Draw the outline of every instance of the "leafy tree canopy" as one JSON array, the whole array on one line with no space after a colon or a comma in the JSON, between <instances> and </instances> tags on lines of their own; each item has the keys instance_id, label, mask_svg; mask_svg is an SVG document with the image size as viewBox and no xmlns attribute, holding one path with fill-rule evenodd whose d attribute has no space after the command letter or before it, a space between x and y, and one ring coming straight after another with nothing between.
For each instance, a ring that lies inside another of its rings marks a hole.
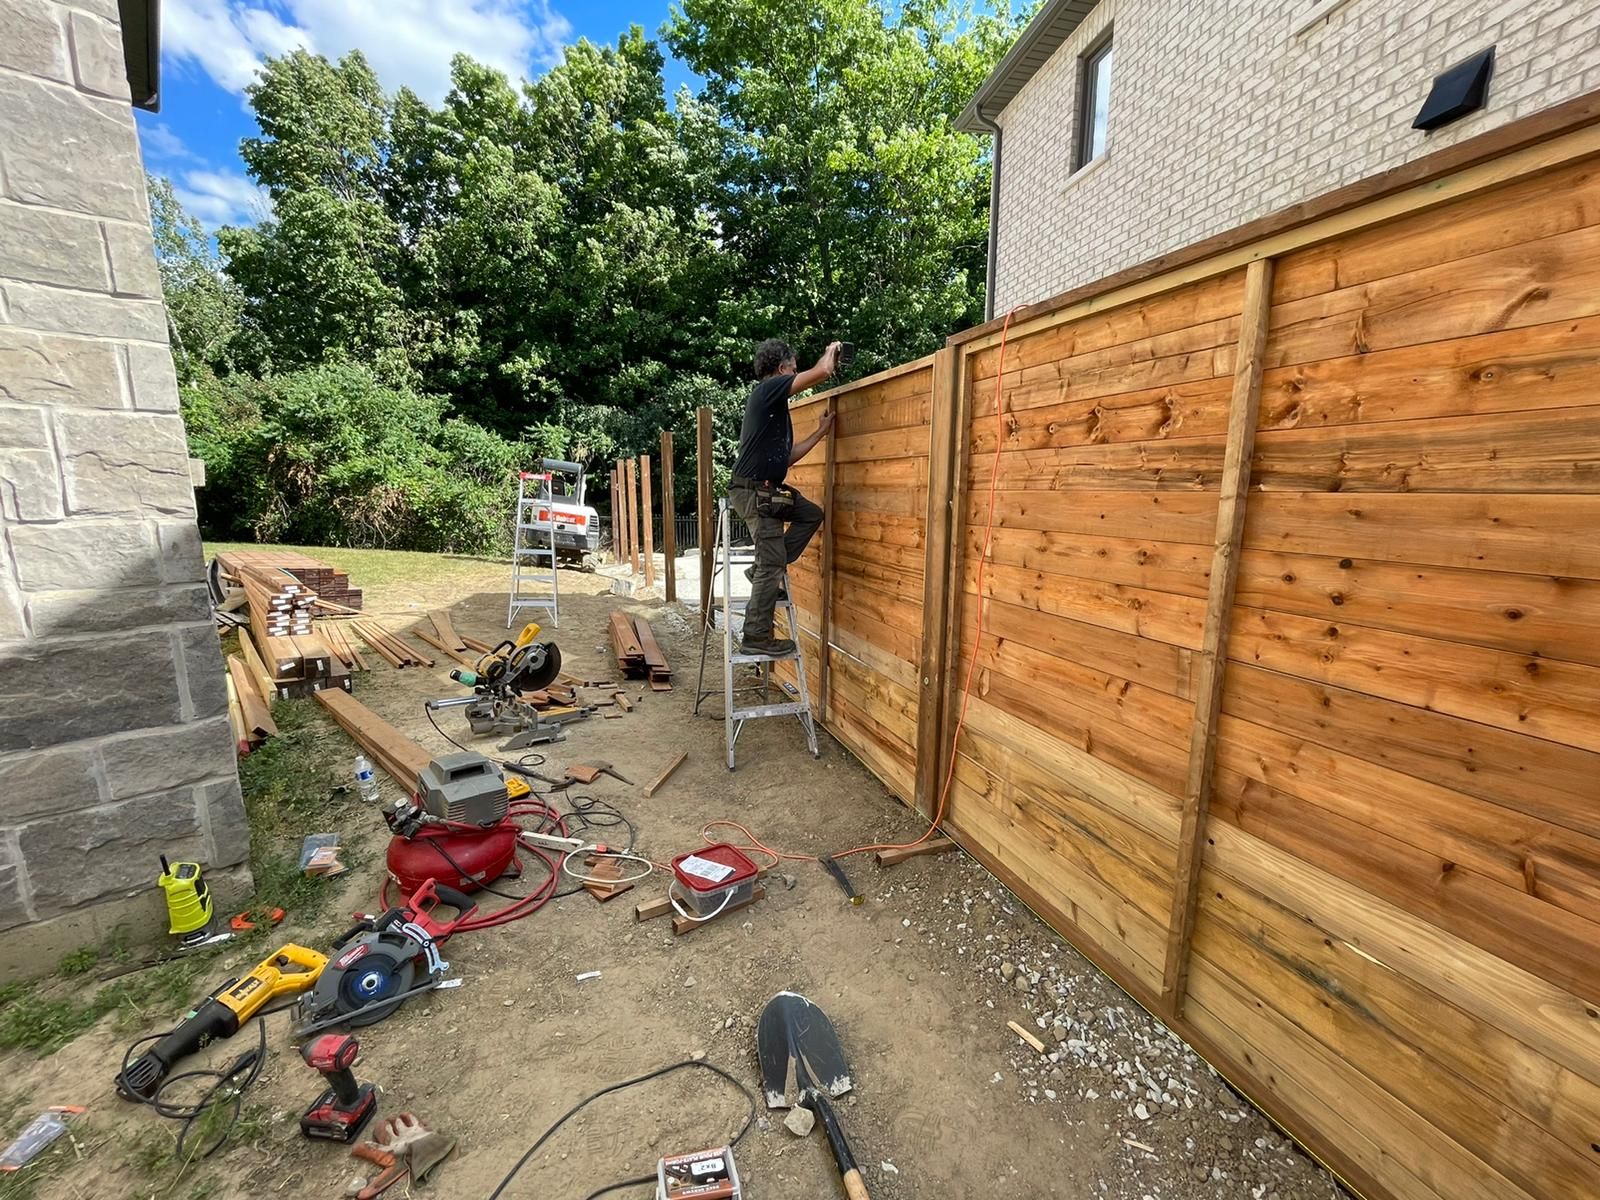
<instances>
[{"instance_id":1,"label":"leafy tree canopy","mask_svg":"<svg viewBox=\"0 0 1600 1200\"><path fill-rule=\"evenodd\" d=\"M404 89L388 95L359 51L335 62L299 50L267 62L248 93L261 133L240 145L246 169L272 200L269 220L218 232L217 255L162 181L152 181L152 213L194 444L209 465L208 525L265 536L410 545L489 545L492 523L420 498L424 482L461 501L444 476L457 469L487 489L482 472L548 453L604 466L618 455L651 451L663 427L679 435L681 495L693 490L693 409L712 405L724 449L734 436L755 342L782 335L809 356L835 337L858 343L857 374L923 355L981 314L988 183L987 147L950 123L1016 30L1017 20L933 0L679 0L661 36L704 82L667 100L661 47L636 26L610 46L578 41L548 73L522 85L461 55L453 62L451 92L436 106ZM381 432L338 432L348 422L382 422Z\"/></svg>"}]
</instances>

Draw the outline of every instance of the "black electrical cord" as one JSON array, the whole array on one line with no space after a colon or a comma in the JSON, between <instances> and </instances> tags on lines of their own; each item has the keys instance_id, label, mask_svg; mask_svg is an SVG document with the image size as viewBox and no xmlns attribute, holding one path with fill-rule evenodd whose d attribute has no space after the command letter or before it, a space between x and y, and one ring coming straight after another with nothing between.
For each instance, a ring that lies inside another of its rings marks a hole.
<instances>
[{"instance_id":1,"label":"black electrical cord","mask_svg":"<svg viewBox=\"0 0 1600 1200\"><path fill-rule=\"evenodd\" d=\"M730 1147L738 1145L746 1135L754 1122L756 1114L756 1098L743 1082L727 1071L713 1064L697 1060L685 1060L606 1087L580 1101L554 1122L524 1153L486 1199L497 1200L531 1158L567 1121L588 1105L608 1095L684 1069L701 1069L709 1071L734 1085L746 1099L749 1109L743 1124L730 1143ZM607 1185L589 1196L588 1200L609 1192L654 1181L656 1176L651 1175Z\"/></svg>"},{"instance_id":2,"label":"black electrical cord","mask_svg":"<svg viewBox=\"0 0 1600 1200\"><path fill-rule=\"evenodd\" d=\"M636 828L614 803L602 799L584 796L568 797L572 807L570 811L559 814L570 836L581 837L584 830L624 827L628 830L628 840L621 853L632 853L636 839ZM584 883L580 882L564 891L559 890L550 898L559 899L574 895L584 890Z\"/></svg>"},{"instance_id":3,"label":"black electrical cord","mask_svg":"<svg viewBox=\"0 0 1600 1200\"><path fill-rule=\"evenodd\" d=\"M412 838L413 844L424 843L436 852L456 871L463 881L469 881L481 890L489 894L508 901L516 901L526 898L500 891L479 880L461 866L435 838L427 837Z\"/></svg>"},{"instance_id":4,"label":"black electrical cord","mask_svg":"<svg viewBox=\"0 0 1600 1200\"><path fill-rule=\"evenodd\" d=\"M215 1108L214 1099L227 1087L233 1091L221 1099L220 1104L231 1107L232 1111L217 1138L198 1158L208 1158L224 1145L241 1117L245 1092L258 1080L266 1055L265 1017L295 1007L295 1001L256 1013L259 1035L258 1047L239 1056L223 1070L198 1069L167 1076L149 1097L140 1095L127 1081L126 1074L134 1055L142 1046L159 1040L174 1031L170 1030L143 1037L130 1044L124 1054L118 1078L124 1085L120 1090L126 1097L151 1108L161 1117L182 1121L175 1148L176 1157L186 1162L185 1145L197 1121ZM182 1104L163 1099L163 1094L179 1082L211 1078L214 1082L192 1103Z\"/></svg>"}]
</instances>

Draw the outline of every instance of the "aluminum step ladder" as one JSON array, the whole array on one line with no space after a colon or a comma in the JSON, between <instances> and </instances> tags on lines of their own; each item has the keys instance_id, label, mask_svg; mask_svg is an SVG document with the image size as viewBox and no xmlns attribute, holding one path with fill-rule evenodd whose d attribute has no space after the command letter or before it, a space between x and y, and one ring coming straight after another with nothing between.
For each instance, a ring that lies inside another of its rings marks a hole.
<instances>
[{"instance_id":1,"label":"aluminum step ladder","mask_svg":"<svg viewBox=\"0 0 1600 1200\"><path fill-rule=\"evenodd\" d=\"M799 626L791 596L787 569L782 573L780 598L774 609L785 614L789 639L795 641L796 652L786 656L744 653L736 649L734 623L737 615L742 639L743 614L748 600L732 598L733 567L753 565L753 555L734 558L731 542L731 510L725 497L718 504L715 561L710 589L712 608L703 624L701 661L694 712L697 716L702 702L718 690L703 687L713 626L717 624L717 577L723 580L720 617L723 651L723 683L725 739L728 770L735 769L735 745L746 720L794 715L805 731L807 746L814 759L820 756L803 655L799 647ZM794 661L798 699L771 703L772 668L774 661ZM760 682L735 688L735 667L757 666ZM737 708L736 697L759 692L761 702Z\"/></svg>"},{"instance_id":2,"label":"aluminum step ladder","mask_svg":"<svg viewBox=\"0 0 1600 1200\"><path fill-rule=\"evenodd\" d=\"M556 553L556 524L554 516L553 474L546 459L546 469L538 473L520 472L515 514L507 629L513 627L519 609L548 609L553 627L559 627L559 586ZM530 592L528 588L547 588L548 592Z\"/></svg>"}]
</instances>

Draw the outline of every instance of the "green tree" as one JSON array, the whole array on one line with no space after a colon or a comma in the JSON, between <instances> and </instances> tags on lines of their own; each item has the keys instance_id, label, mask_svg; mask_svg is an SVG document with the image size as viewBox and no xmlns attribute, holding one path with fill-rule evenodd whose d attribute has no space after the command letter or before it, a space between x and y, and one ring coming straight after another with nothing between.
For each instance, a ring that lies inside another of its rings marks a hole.
<instances>
[{"instance_id":1,"label":"green tree","mask_svg":"<svg viewBox=\"0 0 1600 1200\"><path fill-rule=\"evenodd\" d=\"M680 0L663 32L670 47L707 81L697 104L684 107L701 152L713 155L718 226L725 247L737 257L741 299L733 322L746 341L782 334L809 353L834 336L860 344L856 372L865 373L935 349L949 333L981 318L989 175L985 145L953 128L953 118L1003 52L1015 25L1008 13L976 15L970 4L909 0L895 5L867 0Z\"/></svg>"},{"instance_id":2,"label":"green tree","mask_svg":"<svg viewBox=\"0 0 1600 1200\"><path fill-rule=\"evenodd\" d=\"M166 303L175 363L180 383L188 382L209 371L226 371L232 368L244 299L238 287L222 273L221 264L200 222L182 208L169 179L147 176L155 251Z\"/></svg>"}]
</instances>

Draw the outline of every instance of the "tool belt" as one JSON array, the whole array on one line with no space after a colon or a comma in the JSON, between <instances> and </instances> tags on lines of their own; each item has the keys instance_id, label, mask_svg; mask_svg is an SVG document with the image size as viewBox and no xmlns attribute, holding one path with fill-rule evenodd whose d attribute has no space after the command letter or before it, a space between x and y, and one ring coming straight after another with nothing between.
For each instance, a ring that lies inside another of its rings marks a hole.
<instances>
[{"instance_id":1,"label":"tool belt","mask_svg":"<svg viewBox=\"0 0 1600 1200\"><path fill-rule=\"evenodd\" d=\"M731 482L733 486L750 488L755 494L755 510L760 517L787 519L794 511L796 491L785 484L754 480L734 475Z\"/></svg>"}]
</instances>

